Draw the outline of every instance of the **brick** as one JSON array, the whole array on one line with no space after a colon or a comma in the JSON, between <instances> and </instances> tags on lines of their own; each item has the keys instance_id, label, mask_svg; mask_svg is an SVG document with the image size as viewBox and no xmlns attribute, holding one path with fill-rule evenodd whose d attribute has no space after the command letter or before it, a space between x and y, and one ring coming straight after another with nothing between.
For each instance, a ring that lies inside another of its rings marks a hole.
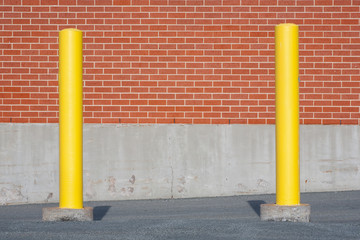
<instances>
[{"instance_id":1,"label":"brick","mask_svg":"<svg viewBox=\"0 0 360 240\"><path fill-rule=\"evenodd\" d=\"M20 0L4 0L3 4L6 5L12 6L15 5L21 5L22 3L22 1Z\"/></svg>"},{"instance_id":2,"label":"brick","mask_svg":"<svg viewBox=\"0 0 360 240\"><path fill-rule=\"evenodd\" d=\"M14 114L12 122L58 122L57 55L58 30L68 27L77 27L84 31L84 104L100 106L95 112L85 108L84 119L90 123L174 123L239 124L274 124L274 25L283 22L279 17L300 25L301 124L339 124L340 119L347 122L341 124L358 124L359 90L359 18L357 1L321 0L290 1L286 0L206 0L196 1L174 0L165 1L153 0L113 0L99 1L79 0L72 7L68 0L35 0L30 3L24 0L25 4L42 4L34 7L23 6L0 7L3 13L5 27L0 34L3 40L0 44L2 51L0 58L0 79L1 103L25 108L10 108L5 115ZM38 111L38 116L22 117L21 113ZM2 121L11 121L1 112ZM167 109L167 114L158 111Z\"/></svg>"}]
</instances>

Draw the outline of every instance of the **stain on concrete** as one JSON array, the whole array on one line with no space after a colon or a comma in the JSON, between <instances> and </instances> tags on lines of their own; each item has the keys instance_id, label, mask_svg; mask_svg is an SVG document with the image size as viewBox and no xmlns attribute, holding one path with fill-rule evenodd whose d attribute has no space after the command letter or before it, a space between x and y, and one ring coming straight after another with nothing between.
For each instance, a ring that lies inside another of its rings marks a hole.
<instances>
[{"instance_id":1,"label":"stain on concrete","mask_svg":"<svg viewBox=\"0 0 360 240\"><path fill-rule=\"evenodd\" d=\"M92 179L90 174L88 171L84 171L86 178L84 182L85 183L84 186L86 200L91 200L97 197L97 193L95 189L97 188L97 184L104 182L101 180L96 180Z\"/></svg>"},{"instance_id":2,"label":"stain on concrete","mask_svg":"<svg viewBox=\"0 0 360 240\"><path fill-rule=\"evenodd\" d=\"M177 189L178 193L183 193L185 190L186 189L182 186L177 186Z\"/></svg>"},{"instance_id":3,"label":"stain on concrete","mask_svg":"<svg viewBox=\"0 0 360 240\"><path fill-rule=\"evenodd\" d=\"M94 197L94 195L90 194L92 193L86 192L85 193L86 200L92 200Z\"/></svg>"},{"instance_id":4,"label":"stain on concrete","mask_svg":"<svg viewBox=\"0 0 360 240\"><path fill-rule=\"evenodd\" d=\"M186 183L186 180L184 176L179 178L178 179L179 183L183 185Z\"/></svg>"},{"instance_id":5,"label":"stain on concrete","mask_svg":"<svg viewBox=\"0 0 360 240\"><path fill-rule=\"evenodd\" d=\"M21 191L21 186L12 184L6 184L5 186L1 187L0 192L0 204L3 205L10 203L15 203L26 202L27 200L23 195Z\"/></svg>"},{"instance_id":6,"label":"stain on concrete","mask_svg":"<svg viewBox=\"0 0 360 240\"><path fill-rule=\"evenodd\" d=\"M249 192L248 186L247 188L244 184L239 183L238 186L237 184L238 189L237 193L242 194L240 193L245 193Z\"/></svg>"},{"instance_id":7,"label":"stain on concrete","mask_svg":"<svg viewBox=\"0 0 360 240\"><path fill-rule=\"evenodd\" d=\"M133 176L129 179L129 181L131 184L135 184L136 179L135 175L131 175Z\"/></svg>"},{"instance_id":8,"label":"stain on concrete","mask_svg":"<svg viewBox=\"0 0 360 240\"><path fill-rule=\"evenodd\" d=\"M170 191L171 199L175 198L174 197L174 171L172 166L170 166L171 170L171 180Z\"/></svg>"},{"instance_id":9,"label":"stain on concrete","mask_svg":"<svg viewBox=\"0 0 360 240\"><path fill-rule=\"evenodd\" d=\"M186 178L183 176L177 179L179 184L177 186L177 192L180 193L184 193L185 191Z\"/></svg>"},{"instance_id":10,"label":"stain on concrete","mask_svg":"<svg viewBox=\"0 0 360 240\"><path fill-rule=\"evenodd\" d=\"M51 193L53 192L49 193L45 201L48 202L49 202L49 200L53 197L53 193Z\"/></svg>"},{"instance_id":11,"label":"stain on concrete","mask_svg":"<svg viewBox=\"0 0 360 240\"><path fill-rule=\"evenodd\" d=\"M347 161L345 160L341 161L343 162L337 160L333 160L333 162L326 165L321 165L320 167L320 171L324 173L339 174L339 173L344 174L356 175L359 171L359 167L355 164L345 163L343 163Z\"/></svg>"},{"instance_id":12,"label":"stain on concrete","mask_svg":"<svg viewBox=\"0 0 360 240\"><path fill-rule=\"evenodd\" d=\"M354 174L358 172L359 170L357 166L355 165L344 165L346 166L335 168L337 169L333 169L336 171L341 172Z\"/></svg>"},{"instance_id":13,"label":"stain on concrete","mask_svg":"<svg viewBox=\"0 0 360 240\"><path fill-rule=\"evenodd\" d=\"M262 190L263 191L268 191L270 187L270 183L263 179L259 179L258 178L257 183L258 188Z\"/></svg>"},{"instance_id":14,"label":"stain on concrete","mask_svg":"<svg viewBox=\"0 0 360 240\"><path fill-rule=\"evenodd\" d=\"M116 188L115 183L116 185L116 179L112 176L111 176L107 179L108 185L108 190L110 193L114 193L116 192Z\"/></svg>"},{"instance_id":15,"label":"stain on concrete","mask_svg":"<svg viewBox=\"0 0 360 240\"><path fill-rule=\"evenodd\" d=\"M123 187L122 189L121 187L120 194L121 196L128 197L132 195L133 195L133 194L135 190L133 187Z\"/></svg>"},{"instance_id":16,"label":"stain on concrete","mask_svg":"<svg viewBox=\"0 0 360 240\"><path fill-rule=\"evenodd\" d=\"M133 187L129 187L127 188L128 192L133 193L134 192L134 188Z\"/></svg>"}]
</instances>

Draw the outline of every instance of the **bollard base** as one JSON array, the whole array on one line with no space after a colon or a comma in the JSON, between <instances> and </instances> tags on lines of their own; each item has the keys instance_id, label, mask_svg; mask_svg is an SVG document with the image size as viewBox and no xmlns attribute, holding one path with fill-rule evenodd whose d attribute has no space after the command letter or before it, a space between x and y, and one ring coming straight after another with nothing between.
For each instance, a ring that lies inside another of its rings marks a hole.
<instances>
[{"instance_id":1,"label":"bollard base","mask_svg":"<svg viewBox=\"0 0 360 240\"><path fill-rule=\"evenodd\" d=\"M310 214L311 208L309 204L303 204L286 206L282 205L270 204L262 204L260 207L260 216L262 221L277 221L300 222L309 222L310 220Z\"/></svg>"},{"instance_id":2,"label":"bollard base","mask_svg":"<svg viewBox=\"0 0 360 240\"><path fill-rule=\"evenodd\" d=\"M52 207L48 208L43 208L42 211L42 220L45 221L93 221L93 208L91 207L87 207L80 209L59 208L57 207Z\"/></svg>"}]
</instances>

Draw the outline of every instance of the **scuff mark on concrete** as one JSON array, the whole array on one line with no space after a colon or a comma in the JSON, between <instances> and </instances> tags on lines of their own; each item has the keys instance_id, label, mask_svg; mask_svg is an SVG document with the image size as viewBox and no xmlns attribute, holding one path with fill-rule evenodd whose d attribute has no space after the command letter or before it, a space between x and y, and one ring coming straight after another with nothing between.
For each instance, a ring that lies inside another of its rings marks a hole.
<instances>
[{"instance_id":1,"label":"scuff mark on concrete","mask_svg":"<svg viewBox=\"0 0 360 240\"><path fill-rule=\"evenodd\" d=\"M114 193L116 192L116 188L115 183L116 185L116 179L112 176L110 176L107 180L109 185L108 186L108 190L110 193Z\"/></svg>"},{"instance_id":2,"label":"scuff mark on concrete","mask_svg":"<svg viewBox=\"0 0 360 240\"><path fill-rule=\"evenodd\" d=\"M317 161L322 162L331 162L329 163L336 162L341 162L344 160L334 159L320 159Z\"/></svg>"},{"instance_id":3,"label":"scuff mark on concrete","mask_svg":"<svg viewBox=\"0 0 360 240\"><path fill-rule=\"evenodd\" d=\"M45 201L48 202L49 202L49 200L53 197L53 193L51 193L53 192L49 193Z\"/></svg>"},{"instance_id":4,"label":"scuff mark on concrete","mask_svg":"<svg viewBox=\"0 0 360 240\"><path fill-rule=\"evenodd\" d=\"M95 198L96 196L96 192L95 187L96 189L95 183L96 185L98 181L94 181L91 177L90 173L88 171L84 171L85 173L86 179L84 187L85 187L85 194L86 200L91 200ZM101 179L100 182L102 182Z\"/></svg>"},{"instance_id":5,"label":"scuff mark on concrete","mask_svg":"<svg viewBox=\"0 0 360 240\"><path fill-rule=\"evenodd\" d=\"M186 180L184 176L179 178L178 179L179 183L182 185L184 185L186 182Z\"/></svg>"},{"instance_id":6,"label":"scuff mark on concrete","mask_svg":"<svg viewBox=\"0 0 360 240\"><path fill-rule=\"evenodd\" d=\"M3 205L7 204L8 203L15 203L26 202L27 200L23 195L21 192L21 186L16 185L12 184L8 184L0 189L0 204Z\"/></svg>"},{"instance_id":7,"label":"scuff mark on concrete","mask_svg":"<svg viewBox=\"0 0 360 240\"><path fill-rule=\"evenodd\" d=\"M270 183L263 179L258 179L257 182L258 189L259 188L263 191L268 191L269 187L270 187Z\"/></svg>"},{"instance_id":8,"label":"scuff mark on concrete","mask_svg":"<svg viewBox=\"0 0 360 240\"><path fill-rule=\"evenodd\" d=\"M120 194L122 196L128 197L132 195L135 190L133 187L123 187L122 189L121 187Z\"/></svg>"},{"instance_id":9,"label":"scuff mark on concrete","mask_svg":"<svg viewBox=\"0 0 360 240\"><path fill-rule=\"evenodd\" d=\"M178 177L179 186L178 184L177 189L178 193L182 193L186 191L185 186L186 182L186 178L183 176L179 178Z\"/></svg>"},{"instance_id":10,"label":"scuff mark on concrete","mask_svg":"<svg viewBox=\"0 0 360 240\"><path fill-rule=\"evenodd\" d=\"M182 186L178 186L178 193L181 193L185 191L185 188Z\"/></svg>"},{"instance_id":11,"label":"scuff mark on concrete","mask_svg":"<svg viewBox=\"0 0 360 240\"><path fill-rule=\"evenodd\" d=\"M135 184L136 179L135 175L131 175L133 176L129 179L129 181L131 184Z\"/></svg>"},{"instance_id":12,"label":"scuff mark on concrete","mask_svg":"<svg viewBox=\"0 0 360 240\"><path fill-rule=\"evenodd\" d=\"M340 164L337 163L335 164L324 165L320 166L320 171L324 173L328 173L337 174L341 173L342 174L347 174L354 175L358 173L359 171L357 164L344 163L344 162Z\"/></svg>"},{"instance_id":13,"label":"scuff mark on concrete","mask_svg":"<svg viewBox=\"0 0 360 240\"><path fill-rule=\"evenodd\" d=\"M242 193L250 192L249 191L248 187L247 187L244 185L240 183L237 185L238 189L237 193L243 194Z\"/></svg>"},{"instance_id":14,"label":"scuff mark on concrete","mask_svg":"<svg viewBox=\"0 0 360 240\"><path fill-rule=\"evenodd\" d=\"M339 172L343 172L352 174L356 174L359 171L357 166L355 165L344 165L346 166L335 168L334 170Z\"/></svg>"},{"instance_id":15,"label":"scuff mark on concrete","mask_svg":"<svg viewBox=\"0 0 360 240\"><path fill-rule=\"evenodd\" d=\"M174 173L172 165L171 167L171 199L175 198L174 197L173 191L174 183Z\"/></svg>"}]
</instances>

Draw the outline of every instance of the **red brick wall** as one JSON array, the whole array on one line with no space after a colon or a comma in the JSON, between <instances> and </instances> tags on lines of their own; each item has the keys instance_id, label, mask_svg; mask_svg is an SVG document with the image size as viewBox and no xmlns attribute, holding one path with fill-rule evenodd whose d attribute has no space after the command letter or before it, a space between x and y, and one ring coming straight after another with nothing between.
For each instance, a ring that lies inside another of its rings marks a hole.
<instances>
[{"instance_id":1,"label":"red brick wall","mask_svg":"<svg viewBox=\"0 0 360 240\"><path fill-rule=\"evenodd\" d=\"M137 123L274 124L274 25L286 22L298 24L300 31L300 115L302 124L359 124L360 88L360 41L359 34L360 0L57 0L0 0L0 122L49 123L58 123L58 85L57 81L58 63L58 31L67 28L78 28L84 32L84 123Z\"/></svg>"}]
</instances>

